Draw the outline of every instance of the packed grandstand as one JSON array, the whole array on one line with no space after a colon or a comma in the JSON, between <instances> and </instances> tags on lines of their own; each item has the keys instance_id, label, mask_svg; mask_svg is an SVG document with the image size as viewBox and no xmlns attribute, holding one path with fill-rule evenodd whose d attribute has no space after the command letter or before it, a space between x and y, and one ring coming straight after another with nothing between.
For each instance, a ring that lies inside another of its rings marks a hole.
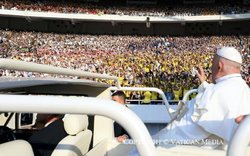
<instances>
[{"instance_id":1,"label":"packed grandstand","mask_svg":"<svg viewBox=\"0 0 250 156\"><path fill-rule=\"evenodd\" d=\"M22 31L8 30L7 26L6 29L0 29L0 57L21 60L38 63L93 72L111 74L119 77L122 86L141 86L156 87L161 89L165 92L174 92L177 101L182 95L186 91L193 88L197 88L198 84L197 78L193 77L191 72L193 67L203 66L209 79L211 62L213 56L216 49L225 46L235 46L241 53L243 57L242 75L250 86L250 38L249 34L228 35L190 36L165 36L110 35L67 34L61 34L40 32L28 31ZM50 11L54 12L71 13L104 14L110 14L144 16L152 15L153 16L195 15L210 15L224 13L234 14L241 13L248 13L250 9L246 6L242 7L237 4L234 6L230 5L215 7L195 7L181 6L177 8L165 7L147 7L146 9L138 7L126 7L122 6L106 7L98 5L88 4L81 4L76 7L74 3L70 3L62 4L51 1L34 1L13 1L1 1L0 5L2 9L19 10ZM41 77L52 76L59 77L56 75L52 75L5 70L1 70L1 76L32 77L39 76ZM134 98L136 93L129 93L128 98ZM98 80L112 85L113 81Z\"/></svg>"},{"instance_id":2,"label":"packed grandstand","mask_svg":"<svg viewBox=\"0 0 250 156\"><path fill-rule=\"evenodd\" d=\"M8 0L0 2L1 9L20 10L40 11L53 12L69 13L92 14L96 14L100 15L105 14L126 15L135 16L181 16L206 15L229 14L249 13L250 11L249 6L241 5L237 3L223 3L219 5L217 4L212 5L192 6L194 5L188 6L173 5L167 6L144 6L146 5L140 6L127 6L118 2L104 2L100 4L98 3L88 3L80 1L81 2L69 1L64 1L61 3L57 1L44 1L24 0L26 1L20 0Z\"/></svg>"}]
</instances>

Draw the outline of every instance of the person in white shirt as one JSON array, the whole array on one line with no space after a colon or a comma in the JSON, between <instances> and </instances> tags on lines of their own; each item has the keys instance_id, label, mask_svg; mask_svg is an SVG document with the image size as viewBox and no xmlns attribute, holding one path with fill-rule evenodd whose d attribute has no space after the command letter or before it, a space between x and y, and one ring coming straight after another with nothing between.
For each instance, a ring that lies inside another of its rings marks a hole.
<instances>
[{"instance_id":1,"label":"person in white shirt","mask_svg":"<svg viewBox=\"0 0 250 156\"><path fill-rule=\"evenodd\" d=\"M200 114L202 115L197 118L197 124L210 133L220 137L227 143L229 142L236 129L238 125L244 117L245 116L250 114L250 90L248 86L241 76L240 71L242 60L240 53L236 49L232 47L223 47L222 49L218 50L216 55L214 56L212 68L212 79L215 84L207 84L205 80L205 75L201 67L197 75L202 83L201 87L201 91L203 91L203 95L199 106L196 111L205 110L205 112ZM212 125L205 123L215 121Z\"/></svg>"},{"instance_id":2,"label":"person in white shirt","mask_svg":"<svg viewBox=\"0 0 250 156\"><path fill-rule=\"evenodd\" d=\"M208 138L211 136L215 136L223 140L224 144L228 144L234 133L239 123L245 116L250 114L250 90L247 84L242 78L240 74L240 69L242 62L241 54L233 47L224 47L219 49L214 56L212 66L212 77L213 83L210 84L205 81L205 74L202 68L197 71L197 75L201 82L201 84L198 89L198 94L196 98L188 103L189 110L180 121L174 121L155 135L154 134L153 139L158 140L163 147L165 143L174 143L183 141L183 143L198 144L200 140Z\"/></svg>"},{"instance_id":3,"label":"person in white shirt","mask_svg":"<svg viewBox=\"0 0 250 156\"><path fill-rule=\"evenodd\" d=\"M156 142L157 146L167 147L171 144L188 144L200 146L203 146L220 149L225 149L230 141L239 123L243 120L245 116L250 114L250 90L248 86L241 76L240 71L242 60L240 53L234 47L224 47L219 49L214 56L212 64L212 79L213 83L210 84L205 81L205 74L201 66L196 72L201 84L198 89L198 94L195 99L192 100L187 103L189 109L185 115L178 121L174 121L156 134L151 137ZM139 155L135 148L128 154L131 156ZM203 141L207 139L217 139L214 141ZM210 145L206 145L206 143L211 143Z\"/></svg>"}]
</instances>

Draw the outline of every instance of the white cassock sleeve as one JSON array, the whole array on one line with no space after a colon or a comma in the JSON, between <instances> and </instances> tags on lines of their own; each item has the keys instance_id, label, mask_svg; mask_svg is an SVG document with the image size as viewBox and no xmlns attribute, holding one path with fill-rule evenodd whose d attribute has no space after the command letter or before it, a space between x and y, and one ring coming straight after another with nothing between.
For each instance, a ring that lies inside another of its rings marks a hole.
<instances>
[{"instance_id":1,"label":"white cassock sleeve","mask_svg":"<svg viewBox=\"0 0 250 156\"><path fill-rule=\"evenodd\" d=\"M220 137L224 139L224 141L229 142L234 132L238 125L235 122L235 118L241 115L246 115L250 114L250 92L249 88L241 78L234 78L232 79L223 81L217 84L213 85L209 85L204 89L200 89L202 93L199 99L198 105L194 111L192 118L193 121L199 125L206 131Z\"/></svg>"},{"instance_id":2,"label":"white cassock sleeve","mask_svg":"<svg viewBox=\"0 0 250 156\"><path fill-rule=\"evenodd\" d=\"M174 144L175 140L176 142L181 141L186 141L188 145L189 143L192 144L192 141L199 140L207 138L210 134L202 129L200 126L195 123L194 122L191 117L194 112L195 108L196 99L194 99L190 101L188 101L188 103L186 103L188 107L188 112L182 117L180 121L175 120L163 129L156 134L151 137L157 142L157 141L162 143L160 143L161 145L168 144Z\"/></svg>"}]
</instances>

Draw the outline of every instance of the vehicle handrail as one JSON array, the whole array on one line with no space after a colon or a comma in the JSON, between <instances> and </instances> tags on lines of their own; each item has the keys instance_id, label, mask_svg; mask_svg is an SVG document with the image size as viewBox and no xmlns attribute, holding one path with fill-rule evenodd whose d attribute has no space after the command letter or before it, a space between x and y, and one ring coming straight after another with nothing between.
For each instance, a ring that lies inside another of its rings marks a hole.
<instances>
[{"instance_id":1,"label":"vehicle handrail","mask_svg":"<svg viewBox=\"0 0 250 156\"><path fill-rule=\"evenodd\" d=\"M248 115L240 124L236 130L229 144L229 146L227 152L227 156L235 156L237 155L242 156L246 156L247 154L247 150L250 140L250 115Z\"/></svg>"},{"instance_id":2,"label":"vehicle handrail","mask_svg":"<svg viewBox=\"0 0 250 156\"><path fill-rule=\"evenodd\" d=\"M31 62L19 61L21 60L6 59L0 58L0 69L16 70L23 71L36 72L40 73L55 74L73 76L85 77L92 78L96 78L113 80L117 82L117 87L120 88L120 83L118 77L114 76L111 76L107 74L103 74L87 72L79 70L70 69L59 67L51 66L49 65L39 64Z\"/></svg>"},{"instance_id":3,"label":"vehicle handrail","mask_svg":"<svg viewBox=\"0 0 250 156\"><path fill-rule=\"evenodd\" d=\"M133 91L150 91L158 93L160 95L161 95L163 101L171 118L172 120L172 115L170 111L170 108L169 103L163 91L157 88L149 87L123 87L119 88L115 87L110 87L111 90L118 90Z\"/></svg>"},{"instance_id":4,"label":"vehicle handrail","mask_svg":"<svg viewBox=\"0 0 250 156\"><path fill-rule=\"evenodd\" d=\"M126 103L129 104L131 103L129 102L137 102L139 106L140 105L152 105L152 103L148 104L143 104L143 99L138 100L140 99L126 99ZM154 102L158 103L153 105L163 105L164 103L164 101L162 100L150 100L150 102ZM168 101L171 106L171 103L177 103L180 101L178 100L168 100Z\"/></svg>"},{"instance_id":5,"label":"vehicle handrail","mask_svg":"<svg viewBox=\"0 0 250 156\"><path fill-rule=\"evenodd\" d=\"M156 156L156 149L154 145L151 137L146 127L140 119L134 112L112 100L104 99L89 97L69 97L61 96L29 95L8 95L0 94L0 111L3 112L38 113L45 113L68 114L66 113L74 114L78 114L99 115L104 116L110 118L120 124L130 135L134 140L136 146L140 155L143 156Z\"/></svg>"},{"instance_id":6,"label":"vehicle handrail","mask_svg":"<svg viewBox=\"0 0 250 156\"><path fill-rule=\"evenodd\" d=\"M193 93L197 93L198 91L198 89L192 89L188 91L187 91L183 97L182 101L185 103L188 101L188 97Z\"/></svg>"},{"instance_id":7,"label":"vehicle handrail","mask_svg":"<svg viewBox=\"0 0 250 156\"><path fill-rule=\"evenodd\" d=\"M172 117L171 123L172 122L175 120L179 120L188 112L188 108L187 104L188 98L192 93L198 92L198 90L196 89L192 89L188 91L188 93L187 91L183 97L183 99L179 101L175 112L172 115L173 119Z\"/></svg>"}]
</instances>

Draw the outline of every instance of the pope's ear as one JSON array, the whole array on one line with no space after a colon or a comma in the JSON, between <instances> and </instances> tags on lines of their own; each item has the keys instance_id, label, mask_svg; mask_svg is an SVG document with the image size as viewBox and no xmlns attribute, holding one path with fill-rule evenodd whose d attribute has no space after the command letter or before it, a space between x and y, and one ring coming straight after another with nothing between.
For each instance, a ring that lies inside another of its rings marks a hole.
<instances>
[{"instance_id":1,"label":"pope's ear","mask_svg":"<svg viewBox=\"0 0 250 156\"><path fill-rule=\"evenodd\" d=\"M218 71L222 71L224 66L224 62L223 61L219 61L218 66Z\"/></svg>"}]
</instances>

